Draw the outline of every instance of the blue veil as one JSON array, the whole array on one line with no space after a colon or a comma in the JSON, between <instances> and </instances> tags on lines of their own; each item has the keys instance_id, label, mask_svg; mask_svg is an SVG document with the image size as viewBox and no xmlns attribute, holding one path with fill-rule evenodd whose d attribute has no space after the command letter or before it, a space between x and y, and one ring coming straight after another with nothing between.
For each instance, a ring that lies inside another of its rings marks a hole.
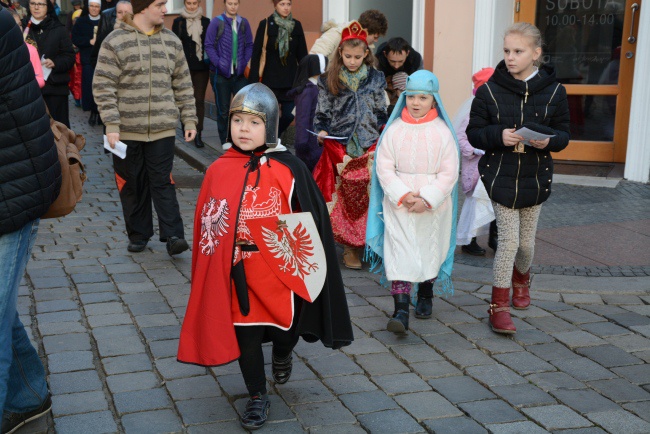
<instances>
[{"instance_id":1,"label":"blue veil","mask_svg":"<svg viewBox=\"0 0 650 434\"><path fill-rule=\"evenodd\" d=\"M371 263L371 271L382 274L382 283L386 283L385 272L383 263L384 251L383 192L376 173L376 158L373 163L366 235L365 259ZM458 142L452 122L444 108L439 93L439 83L437 78L431 71L419 70L408 77L406 88L399 98L382 134L379 139L377 147L381 146L382 140L388 128L394 120L400 117L405 105L407 95L426 94L433 95L437 105L438 115L446 123L454 138L458 155L460 162L460 152ZM450 237L450 246L445 260L441 266L434 288L434 292L439 295L453 295L453 286L451 280L456 242L456 236L458 197L458 183L453 188L451 196L453 206L452 215L452 227ZM416 296L416 291L412 291L412 297Z\"/></svg>"}]
</instances>

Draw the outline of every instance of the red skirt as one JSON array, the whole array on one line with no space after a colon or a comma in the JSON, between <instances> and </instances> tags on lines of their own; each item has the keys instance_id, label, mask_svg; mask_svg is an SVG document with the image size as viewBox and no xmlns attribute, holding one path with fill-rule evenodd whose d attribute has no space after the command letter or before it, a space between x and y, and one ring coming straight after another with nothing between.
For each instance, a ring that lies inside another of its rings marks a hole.
<instances>
[{"instance_id":1,"label":"red skirt","mask_svg":"<svg viewBox=\"0 0 650 434\"><path fill-rule=\"evenodd\" d=\"M369 201L369 187L374 156L375 145L368 149L366 153L356 158L346 158L345 146L334 140L326 139L321 157L314 170L313 175L330 208L330 217L335 240L339 243L354 247L363 247L365 243L366 225Z\"/></svg>"}]
</instances>

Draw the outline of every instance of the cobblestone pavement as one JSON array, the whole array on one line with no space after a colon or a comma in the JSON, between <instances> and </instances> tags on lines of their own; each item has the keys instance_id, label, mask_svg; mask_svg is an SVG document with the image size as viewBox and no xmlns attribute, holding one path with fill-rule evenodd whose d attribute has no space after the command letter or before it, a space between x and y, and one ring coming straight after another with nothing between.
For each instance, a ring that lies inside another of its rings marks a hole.
<instances>
[{"instance_id":1,"label":"cobblestone pavement","mask_svg":"<svg viewBox=\"0 0 650 434\"><path fill-rule=\"evenodd\" d=\"M355 335L354 343L340 351L329 350L318 344L298 343L292 379L285 385L268 384L272 403L270 419L262 432L361 433L365 432L508 433L649 433L650 425L650 286L643 277L595 278L535 275L532 308L513 312L518 332L510 338L492 333L486 325L489 269L457 264L456 295L447 299L435 298L433 319L412 319L409 335L400 338L384 330L393 305L387 291L377 283L377 276L364 271L343 270ZM19 312L41 354L53 396L53 415L26 426L19 433L153 433L174 432L193 433L242 432L237 420L247 396L237 363L210 369L178 363L175 357L180 326L188 299L191 255L186 252L171 260L162 243L152 240L144 253L128 254L122 215L109 157L100 150L101 128L89 129L80 110L71 108L74 129L89 139L83 158L89 174L85 196L74 213L60 220L44 220L19 295ZM202 175L178 158L174 172L187 235L190 239L193 207Z\"/></svg>"}]
</instances>

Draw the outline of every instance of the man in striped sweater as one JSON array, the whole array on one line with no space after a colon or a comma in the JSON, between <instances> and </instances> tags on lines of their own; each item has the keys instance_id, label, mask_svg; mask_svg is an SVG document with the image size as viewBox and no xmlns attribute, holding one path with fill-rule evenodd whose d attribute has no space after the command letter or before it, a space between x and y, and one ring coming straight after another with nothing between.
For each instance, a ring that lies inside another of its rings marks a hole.
<instances>
[{"instance_id":1,"label":"man in striped sweater","mask_svg":"<svg viewBox=\"0 0 650 434\"><path fill-rule=\"evenodd\" d=\"M181 42L174 33L164 28L165 0L133 0L133 16L127 14L112 33L107 36L100 49L93 84L93 94L106 129L107 140L112 148L120 139L128 146L125 160L113 155L113 162L117 186L120 194L129 242L128 251L142 252L153 235L152 199L158 216L160 241L165 242L168 254L175 255L188 249L173 180L171 176L175 143L175 131L179 115L185 130L185 141L192 141L196 134L196 117L193 87Z\"/></svg>"}]
</instances>

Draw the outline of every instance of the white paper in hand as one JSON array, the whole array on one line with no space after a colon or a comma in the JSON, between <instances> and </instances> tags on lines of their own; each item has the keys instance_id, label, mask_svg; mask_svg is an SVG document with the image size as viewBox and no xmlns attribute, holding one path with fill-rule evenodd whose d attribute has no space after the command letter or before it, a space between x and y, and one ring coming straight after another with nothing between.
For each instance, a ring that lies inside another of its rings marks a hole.
<instances>
[{"instance_id":1,"label":"white paper in hand","mask_svg":"<svg viewBox=\"0 0 650 434\"><path fill-rule=\"evenodd\" d=\"M556 136L554 135L548 135L536 132L525 127L523 127L513 133L519 135L524 138L523 143L526 145L531 146L529 140L533 140L540 141L544 140L547 138L551 138Z\"/></svg>"},{"instance_id":2,"label":"white paper in hand","mask_svg":"<svg viewBox=\"0 0 650 434\"><path fill-rule=\"evenodd\" d=\"M322 138L327 139L338 140L342 140L347 139L347 137L331 136L325 136ZM313 131L307 130L307 132L313 135L318 136L318 133L317 133Z\"/></svg>"},{"instance_id":3,"label":"white paper in hand","mask_svg":"<svg viewBox=\"0 0 650 434\"><path fill-rule=\"evenodd\" d=\"M41 58L41 62L43 73L43 77L44 81L47 81L50 74L51 74L52 70L51 68L47 67L44 65L45 59L44 54Z\"/></svg>"},{"instance_id":4,"label":"white paper in hand","mask_svg":"<svg viewBox=\"0 0 650 434\"><path fill-rule=\"evenodd\" d=\"M103 136L104 142L104 148L111 152L120 158L123 159L126 157L127 145L120 141L119 141L115 144L115 148L111 148L106 135Z\"/></svg>"}]
</instances>

